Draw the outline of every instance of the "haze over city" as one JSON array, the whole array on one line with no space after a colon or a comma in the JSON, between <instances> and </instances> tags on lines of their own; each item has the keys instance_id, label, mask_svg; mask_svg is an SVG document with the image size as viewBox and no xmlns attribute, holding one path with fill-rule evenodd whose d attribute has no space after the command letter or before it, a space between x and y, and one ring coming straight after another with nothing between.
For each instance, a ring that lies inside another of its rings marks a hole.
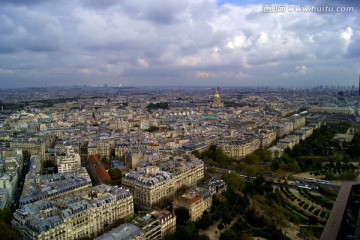
<instances>
[{"instance_id":1,"label":"haze over city","mask_svg":"<svg viewBox=\"0 0 360 240\"><path fill-rule=\"evenodd\" d=\"M359 62L360 48L359 3L355 1L219 1L212 0L150 1L143 0L131 1L73 1L69 2L57 1L22 1L0 1L0 79L2 88L41 86L92 85L127 86L290 86L339 85L357 85L357 77L360 70ZM312 5L351 6L355 9L350 12L323 13L313 12L296 12L268 13L262 11L263 4L275 4L275 2L293 5Z\"/></svg>"}]
</instances>

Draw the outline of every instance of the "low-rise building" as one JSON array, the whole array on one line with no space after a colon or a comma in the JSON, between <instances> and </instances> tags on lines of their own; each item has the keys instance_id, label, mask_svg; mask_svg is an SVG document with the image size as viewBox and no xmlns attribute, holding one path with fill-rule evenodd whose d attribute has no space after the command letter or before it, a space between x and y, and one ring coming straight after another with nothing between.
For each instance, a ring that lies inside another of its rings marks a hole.
<instances>
[{"instance_id":1,"label":"low-rise building","mask_svg":"<svg viewBox=\"0 0 360 240\"><path fill-rule=\"evenodd\" d=\"M210 178L212 179L207 180L202 187L208 189L212 195L214 194L223 192L227 190L227 188L226 184L224 180L215 178Z\"/></svg>"},{"instance_id":2,"label":"low-rise building","mask_svg":"<svg viewBox=\"0 0 360 240\"><path fill-rule=\"evenodd\" d=\"M66 151L64 156L61 155L56 157L56 161L58 168L58 172L60 173L69 172L73 172L77 170L81 167L81 158L79 154L75 152L72 146L66 146L65 149Z\"/></svg>"},{"instance_id":3,"label":"low-rise building","mask_svg":"<svg viewBox=\"0 0 360 240\"><path fill-rule=\"evenodd\" d=\"M6 150L0 151L0 189L7 189L7 191L3 191L4 195L2 200L6 201L6 206L8 203L13 201L14 197L18 190L17 186L18 184L19 177L22 173L23 165L23 155L22 150L18 149L10 149Z\"/></svg>"},{"instance_id":4,"label":"low-rise building","mask_svg":"<svg viewBox=\"0 0 360 240\"><path fill-rule=\"evenodd\" d=\"M107 180L110 180L111 178L104 166L96 155L90 155L88 159L89 163L88 170L89 168L89 173L91 176L94 182L94 184L100 184Z\"/></svg>"},{"instance_id":5,"label":"low-rise building","mask_svg":"<svg viewBox=\"0 0 360 240\"><path fill-rule=\"evenodd\" d=\"M112 231L107 232L100 236L95 238L95 240L120 240L118 239L125 240L145 240L144 230L133 224L129 223L125 223L120 226L111 230Z\"/></svg>"},{"instance_id":6,"label":"low-rise building","mask_svg":"<svg viewBox=\"0 0 360 240\"><path fill-rule=\"evenodd\" d=\"M299 144L300 138L299 136L293 135L289 135L284 138L279 140L277 143L277 147L284 149L289 148L291 149L294 148L295 145Z\"/></svg>"},{"instance_id":7,"label":"low-rise building","mask_svg":"<svg viewBox=\"0 0 360 240\"><path fill-rule=\"evenodd\" d=\"M273 146L268 149L271 153L272 155L272 159L276 158L280 158L283 154L284 153L284 149L280 147L276 146Z\"/></svg>"},{"instance_id":8,"label":"low-rise building","mask_svg":"<svg viewBox=\"0 0 360 240\"><path fill-rule=\"evenodd\" d=\"M141 216L136 217L132 222L139 227L144 230L145 240L157 240L164 239L167 235L175 232L176 228L176 215L170 211L164 210L156 210Z\"/></svg>"},{"instance_id":9,"label":"low-rise building","mask_svg":"<svg viewBox=\"0 0 360 240\"><path fill-rule=\"evenodd\" d=\"M156 216L156 217L159 221L161 226L161 230L162 238L163 240L167 235L175 233L176 229L176 215L172 212L162 209L164 210L156 210L151 212L152 215Z\"/></svg>"},{"instance_id":10,"label":"low-rise building","mask_svg":"<svg viewBox=\"0 0 360 240\"><path fill-rule=\"evenodd\" d=\"M200 219L205 211L209 211L211 209L212 203L212 196L209 190L202 188L197 187L188 190L182 195L176 197L173 202L173 211L177 208L182 207L188 210L189 214L189 220L192 221L196 221Z\"/></svg>"},{"instance_id":11,"label":"low-rise building","mask_svg":"<svg viewBox=\"0 0 360 240\"><path fill-rule=\"evenodd\" d=\"M10 190L5 188L0 188L0 209L2 209L10 207L11 203L10 196Z\"/></svg>"}]
</instances>

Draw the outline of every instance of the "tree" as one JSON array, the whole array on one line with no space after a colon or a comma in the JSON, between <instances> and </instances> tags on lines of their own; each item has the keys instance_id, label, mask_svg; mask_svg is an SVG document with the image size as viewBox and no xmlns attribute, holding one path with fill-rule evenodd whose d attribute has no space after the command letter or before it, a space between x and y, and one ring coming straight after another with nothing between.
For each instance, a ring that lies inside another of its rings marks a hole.
<instances>
[{"instance_id":1,"label":"tree","mask_svg":"<svg viewBox=\"0 0 360 240\"><path fill-rule=\"evenodd\" d=\"M113 186L121 186L122 177L122 173L121 170L120 170L116 168L112 168L108 170L108 172L111 178L111 180L108 180L104 182L107 184Z\"/></svg>"},{"instance_id":2,"label":"tree","mask_svg":"<svg viewBox=\"0 0 360 240\"><path fill-rule=\"evenodd\" d=\"M251 177L255 177L256 176L257 168L256 166L252 165L246 165L245 169L244 169L247 176Z\"/></svg>"},{"instance_id":3,"label":"tree","mask_svg":"<svg viewBox=\"0 0 360 240\"><path fill-rule=\"evenodd\" d=\"M199 236L199 240L210 240L210 237L204 234L202 234Z\"/></svg>"},{"instance_id":4,"label":"tree","mask_svg":"<svg viewBox=\"0 0 360 240\"><path fill-rule=\"evenodd\" d=\"M244 160L247 164L252 165L258 164L260 160L260 157L258 155L251 153L253 154L248 154L245 158Z\"/></svg>"},{"instance_id":5,"label":"tree","mask_svg":"<svg viewBox=\"0 0 360 240\"><path fill-rule=\"evenodd\" d=\"M192 154L194 154L195 157L200 158L202 157L200 151L198 150L194 150L193 149Z\"/></svg>"},{"instance_id":6,"label":"tree","mask_svg":"<svg viewBox=\"0 0 360 240\"><path fill-rule=\"evenodd\" d=\"M189 213L187 209L183 207L179 207L175 209L175 213L177 217L177 219L176 220L179 225L184 225L188 220L189 222Z\"/></svg>"},{"instance_id":7,"label":"tree","mask_svg":"<svg viewBox=\"0 0 360 240\"><path fill-rule=\"evenodd\" d=\"M163 109L167 109L169 108L169 104L165 102L161 102L159 103L150 103L147 107L148 110L157 109L161 108Z\"/></svg>"},{"instance_id":8,"label":"tree","mask_svg":"<svg viewBox=\"0 0 360 240\"><path fill-rule=\"evenodd\" d=\"M224 226L225 227L223 223L219 223L217 227L218 230L219 228L220 232L223 228L224 230Z\"/></svg>"},{"instance_id":9,"label":"tree","mask_svg":"<svg viewBox=\"0 0 360 240\"><path fill-rule=\"evenodd\" d=\"M23 152L23 156L25 160L29 160L31 156L30 152L28 150L24 150Z\"/></svg>"},{"instance_id":10,"label":"tree","mask_svg":"<svg viewBox=\"0 0 360 240\"><path fill-rule=\"evenodd\" d=\"M226 230L222 235L221 233L220 240L236 240L237 238L237 237L234 231L230 230Z\"/></svg>"},{"instance_id":11,"label":"tree","mask_svg":"<svg viewBox=\"0 0 360 240\"><path fill-rule=\"evenodd\" d=\"M230 172L232 173L223 174L222 176L222 180L224 180L226 184L230 187L235 191L241 191L243 186L243 180L241 176L234 172Z\"/></svg>"},{"instance_id":12,"label":"tree","mask_svg":"<svg viewBox=\"0 0 360 240\"><path fill-rule=\"evenodd\" d=\"M206 229L213 224L212 214L210 213L205 212L203 216L200 220L196 222L196 227L200 229Z\"/></svg>"},{"instance_id":13,"label":"tree","mask_svg":"<svg viewBox=\"0 0 360 240\"><path fill-rule=\"evenodd\" d=\"M216 148L215 153L215 161L220 162L226 162L228 161L228 157L227 156L223 151L221 148Z\"/></svg>"},{"instance_id":14,"label":"tree","mask_svg":"<svg viewBox=\"0 0 360 240\"><path fill-rule=\"evenodd\" d=\"M110 168L108 172L111 177L111 179L116 180L121 180L122 178L122 173L120 169L114 168Z\"/></svg>"},{"instance_id":15,"label":"tree","mask_svg":"<svg viewBox=\"0 0 360 240\"><path fill-rule=\"evenodd\" d=\"M43 167L45 168L49 168L56 167L55 163L51 160L46 160L44 163Z\"/></svg>"},{"instance_id":16,"label":"tree","mask_svg":"<svg viewBox=\"0 0 360 240\"><path fill-rule=\"evenodd\" d=\"M191 240L194 239L199 239L199 236L198 231L195 226L194 222L189 222L189 221L182 225L178 226L175 235L175 239L182 240L187 239Z\"/></svg>"},{"instance_id":17,"label":"tree","mask_svg":"<svg viewBox=\"0 0 360 240\"><path fill-rule=\"evenodd\" d=\"M10 209L8 208L3 208L5 209L0 209L0 221L2 221L6 223L10 223L12 219L12 213Z\"/></svg>"},{"instance_id":18,"label":"tree","mask_svg":"<svg viewBox=\"0 0 360 240\"><path fill-rule=\"evenodd\" d=\"M232 218L231 211L229 210L227 211L223 211L221 216L223 223L228 224L230 224L232 220Z\"/></svg>"},{"instance_id":19,"label":"tree","mask_svg":"<svg viewBox=\"0 0 360 240\"><path fill-rule=\"evenodd\" d=\"M12 228L10 224L12 218L12 214L10 209L9 208L5 208L0 210L0 233L1 239L8 240L14 240L18 239L18 237L15 232Z\"/></svg>"},{"instance_id":20,"label":"tree","mask_svg":"<svg viewBox=\"0 0 360 240\"><path fill-rule=\"evenodd\" d=\"M271 161L272 159L272 155L271 151L267 150L259 150L261 151L257 152L257 154L260 158L261 161ZM276 151L278 151L277 149Z\"/></svg>"},{"instance_id":21,"label":"tree","mask_svg":"<svg viewBox=\"0 0 360 240\"><path fill-rule=\"evenodd\" d=\"M151 132L149 133L154 132L161 130L160 129L160 128L156 126L151 126L145 131Z\"/></svg>"},{"instance_id":22,"label":"tree","mask_svg":"<svg viewBox=\"0 0 360 240\"><path fill-rule=\"evenodd\" d=\"M218 171L214 168L210 167L207 169L207 172L211 174L214 174Z\"/></svg>"},{"instance_id":23,"label":"tree","mask_svg":"<svg viewBox=\"0 0 360 240\"><path fill-rule=\"evenodd\" d=\"M249 224L254 227L259 228L266 226L267 224L266 220L262 212L259 208L252 206L254 207L249 208L245 213L245 218Z\"/></svg>"},{"instance_id":24,"label":"tree","mask_svg":"<svg viewBox=\"0 0 360 240\"><path fill-rule=\"evenodd\" d=\"M219 206L220 205L220 201L216 195L214 194L212 197L212 206L215 207Z\"/></svg>"}]
</instances>

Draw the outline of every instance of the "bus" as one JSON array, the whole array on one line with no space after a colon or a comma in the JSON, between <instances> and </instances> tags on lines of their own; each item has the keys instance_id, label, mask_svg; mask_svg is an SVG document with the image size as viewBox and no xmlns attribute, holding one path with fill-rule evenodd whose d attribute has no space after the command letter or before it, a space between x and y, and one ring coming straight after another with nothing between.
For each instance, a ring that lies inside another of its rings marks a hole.
<instances>
[{"instance_id":1,"label":"bus","mask_svg":"<svg viewBox=\"0 0 360 240\"><path fill-rule=\"evenodd\" d=\"M304 181L310 183L314 183L317 181L313 178L304 178Z\"/></svg>"},{"instance_id":2,"label":"bus","mask_svg":"<svg viewBox=\"0 0 360 240\"><path fill-rule=\"evenodd\" d=\"M330 183L330 181L324 180L318 180L319 185L320 184L329 185Z\"/></svg>"}]
</instances>

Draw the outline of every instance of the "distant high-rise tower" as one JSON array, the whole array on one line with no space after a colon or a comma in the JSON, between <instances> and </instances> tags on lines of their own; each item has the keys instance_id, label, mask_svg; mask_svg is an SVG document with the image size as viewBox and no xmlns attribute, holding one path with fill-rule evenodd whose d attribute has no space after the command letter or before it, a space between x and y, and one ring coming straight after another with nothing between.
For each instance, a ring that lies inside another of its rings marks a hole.
<instances>
[{"instance_id":1,"label":"distant high-rise tower","mask_svg":"<svg viewBox=\"0 0 360 240\"><path fill-rule=\"evenodd\" d=\"M225 105L221 102L221 98L219 92L219 88L217 88L214 95L212 105L211 103L211 107L217 108L222 107Z\"/></svg>"}]
</instances>

